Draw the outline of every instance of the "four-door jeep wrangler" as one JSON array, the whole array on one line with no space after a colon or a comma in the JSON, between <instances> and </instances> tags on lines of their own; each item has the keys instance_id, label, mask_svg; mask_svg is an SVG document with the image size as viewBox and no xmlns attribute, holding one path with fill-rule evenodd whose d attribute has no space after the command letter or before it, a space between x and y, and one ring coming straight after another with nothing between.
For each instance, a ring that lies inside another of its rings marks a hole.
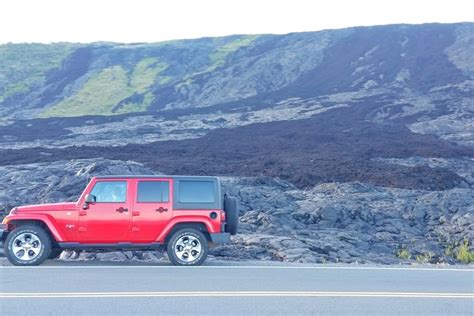
<instances>
[{"instance_id":1,"label":"four-door jeep wrangler","mask_svg":"<svg viewBox=\"0 0 474 316\"><path fill-rule=\"evenodd\" d=\"M237 198L222 196L219 179L215 177L173 176L107 176L93 178L87 186L77 202L24 206L13 208L0 225L0 236L4 242L5 253L9 261L15 265L40 265L45 259L58 257L62 249L81 250L105 250L120 249L145 250L166 248L170 261L176 265L201 265L207 257L209 243L225 243L230 241L230 235L237 234L238 216Z\"/></svg>"}]
</instances>

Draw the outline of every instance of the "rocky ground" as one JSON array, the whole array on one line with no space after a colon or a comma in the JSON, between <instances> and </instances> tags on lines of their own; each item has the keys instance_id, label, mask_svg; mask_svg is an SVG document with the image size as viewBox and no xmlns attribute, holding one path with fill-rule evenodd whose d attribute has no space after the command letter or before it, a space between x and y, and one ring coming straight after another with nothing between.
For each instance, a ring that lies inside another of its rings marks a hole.
<instances>
[{"instance_id":1,"label":"rocky ground","mask_svg":"<svg viewBox=\"0 0 474 316\"><path fill-rule=\"evenodd\" d=\"M240 201L240 233L233 237L233 244L214 247L210 252L214 258L232 260L272 260L290 262L319 263L370 263L393 264L407 262L434 263L461 263L456 259L462 245L467 241L472 253L474 237L474 163L473 159L441 160L411 158L387 160L393 164L437 164L456 172L466 180L469 185L441 191L427 191L380 187L357 182L341 183L324 183L302 191L287 181L270 178L248 178L222 177L224 191L238 197ZM4 166L0 166L0 199L8 209L15 205L76 200L91 175L132 174L150 174L155 172L138 163L95 159L79 160ZM137 260L158 261L166 258L159 252L126 251L107 253L87 253L63 252L61 258L65 260Z\"/></svg>"}]
</instances>

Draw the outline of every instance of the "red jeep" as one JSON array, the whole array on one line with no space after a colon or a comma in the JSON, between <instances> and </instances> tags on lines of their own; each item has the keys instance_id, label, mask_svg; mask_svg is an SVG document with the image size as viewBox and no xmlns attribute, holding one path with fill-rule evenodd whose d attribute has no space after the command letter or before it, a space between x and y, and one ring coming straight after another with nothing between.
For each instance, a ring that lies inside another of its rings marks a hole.
<instances>
[{"instance_id":1,"label":"red jeep","mask_svg":"<svg viewBox=\"0 0 474 316\"><path fill-rule=\"evenodd\" d=\"M208 255L208 243L228 243L231 235L237 234L238 216L237 198L222 196L219 179L215 177L171 176L107 176L93 178L87 186L77 202L14 207L0 225L0 236L4 242L5 254L12 264L25 266L41 264L45 259L58 257L63 249L82 250L149 250L166 248L170 261L176 265L201 265Z\"/></svg>"}]
</instances>

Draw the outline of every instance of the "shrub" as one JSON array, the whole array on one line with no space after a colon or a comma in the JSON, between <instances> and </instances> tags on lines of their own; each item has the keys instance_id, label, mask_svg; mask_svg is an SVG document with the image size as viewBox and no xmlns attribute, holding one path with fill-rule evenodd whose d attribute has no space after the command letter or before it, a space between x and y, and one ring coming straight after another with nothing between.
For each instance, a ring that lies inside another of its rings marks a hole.
<instances>
[{"instance_id":1,"label":"shrub","mask_svg":"<svg viewBox=\"0 0 474 316\"><path fill-rule=\"evenodd\" d=\"M457 250L456 255L456 259L464 263L468 263L467 264L474 262L474 252L471 252L469 248L469 244L468 240L465 240L463 244L461 244Z\"/></svg>"},{"instance_id":2,"label":"shrub","mask_svg":"<svg viewBox=\"0 0 474 316\"><path fill-rule=\"evenodd\" d=\"M398 248L397 254L396 252L397 257L401 259L408 260L411 258L411 254L410 253L407 249L403 248L399 249Z\"/></svg>"},{"instance_id":3,"label":"shrub","mask_svg":"<svg viewBox=\"0 0 474 316\"><path fill-rule=\"evenodd\" d=\"M430 263L433 258L433 254L428 252L429 253L424 253L416 256L416 261L420 263Z\"/></svg>"},{"instance_id":4,"label":"shrub","mask_svg":"<svg viewBox=\"0 0 474 316\"><path fill-rule=\"evenodd\" d=\"M447 246L445 250L445 255L448 257L453 257L454 253L454 246L451 244L447 245Z\"/></svg>"}]
</instances>

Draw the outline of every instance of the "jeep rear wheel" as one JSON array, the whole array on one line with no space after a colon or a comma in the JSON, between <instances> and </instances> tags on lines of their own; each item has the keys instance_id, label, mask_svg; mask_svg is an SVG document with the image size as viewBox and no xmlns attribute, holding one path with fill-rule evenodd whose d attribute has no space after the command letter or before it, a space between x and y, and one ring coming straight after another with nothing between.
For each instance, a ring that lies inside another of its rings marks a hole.
<instances>
[{"instance_id":1,"label":"jeep rear wheel","mask_svg":"<svg viewBox=\"0 0 474 316\"><path fill-rule=\"evenodd\" d=\"M21 226L15 229L7 236L4 247L5 249L5 254L10 263L19 266L30 266L39 265L47 259L51 251L51 241L48 235L43 228L33 225L24 225L26 226Z\"/></svg>"},{"instance_id":2,"label":"jeep rear wheel","mask_svg":"<svg viewBox=\"0 0 474 316\"><path fill-rule=\"evenodd\" d=\"M167 249L168 256L173 265L191 266L200 265L205 261L208 253L208 242L203 233L197 230L189 228L184 228L174 233L168 242Z\"/></svg>"}]
</instances>

